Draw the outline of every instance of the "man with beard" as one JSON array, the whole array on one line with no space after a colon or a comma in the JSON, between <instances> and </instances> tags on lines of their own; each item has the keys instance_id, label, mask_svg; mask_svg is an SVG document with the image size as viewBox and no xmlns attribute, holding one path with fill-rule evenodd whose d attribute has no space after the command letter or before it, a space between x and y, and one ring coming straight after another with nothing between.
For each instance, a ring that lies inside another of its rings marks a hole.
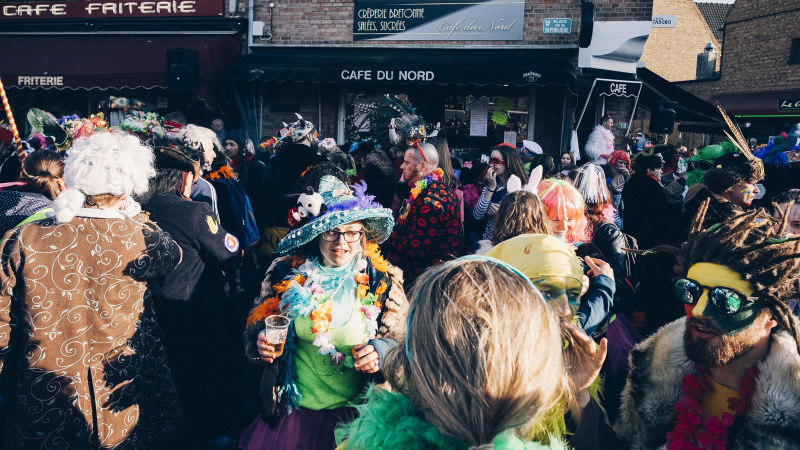
<instances>
[{"instance_id":1,"label":"man with beard","mask_svg":"<svg viewBox=\"0 0 800 450\"><path fill-rule=\"evenodd\" d=\"M675 283L675 294L684 305L688 316L668 324L634 349L630 359L630 372L622 397L621 415L615 427L619 436L633 448L719 448L800 448L800 343L797 320L788 309L787 301L800 287L797 275L800 265L800 236L780 236L786 225L786 215L777 220L762 210L742 213L704 230L703 223L710 204L708 199L701 207L679 256L679 273L686 275Z\"/></svg>"},{"instance_id":2,"label":"man with beard","mask_svg":"<svg viewBox=\"0 0 800 450\"><path fill-rule=\"evenodd\" d=\"M439 161L437 149L429 143L413 143L405 153L402 167L404 180L410 190L400 209L393 232L385 244L389 261L403 269L406 287L410 286L416 277L429 267L456 257L463 237L463 227L459 213L458 199L453 189L441 183L443 171L438 168Z\"/></svg>"}]
</instances>

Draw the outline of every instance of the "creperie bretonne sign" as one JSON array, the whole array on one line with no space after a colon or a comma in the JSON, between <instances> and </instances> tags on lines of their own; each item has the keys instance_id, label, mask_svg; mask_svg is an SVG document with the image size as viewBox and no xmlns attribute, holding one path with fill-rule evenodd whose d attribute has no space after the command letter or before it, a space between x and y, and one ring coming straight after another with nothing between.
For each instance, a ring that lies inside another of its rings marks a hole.
<instances>
[{"instance_id":1,"label":"creperie bretonne sign","mask_svg":"<svg viewBox=\"0 0 800 450\"><path fill-rule=\"evenodd\" d=\"M57 2L0 2L0 20L39 19L100 18L159 17L215 16L223 14L223 5L222 0L204 0L132 1L101 2L76 0Z\"/></svg>"}]
</instances>

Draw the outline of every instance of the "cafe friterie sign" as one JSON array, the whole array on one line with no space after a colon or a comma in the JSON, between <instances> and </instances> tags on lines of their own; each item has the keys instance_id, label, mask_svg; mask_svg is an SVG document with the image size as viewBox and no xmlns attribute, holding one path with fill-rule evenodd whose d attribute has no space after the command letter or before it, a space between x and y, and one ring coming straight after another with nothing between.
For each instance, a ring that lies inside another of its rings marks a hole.
<instances>
[{"instance_id":1,"label":"cafe friterie sign","mask_svg":"<svg viewBox=\"0 0 800 450\"><path fill-rule=\"evenodd\" d=\"M223 14L223 0L179 0L157 1L131 0L106 1L65 0L59 1L0 2L0 21L11 20L72 19L76 18L85 19L131 18L144 17L182 17L219 16Z\"/></svg>"},{"instance_id":2,"label":"cafe friterie sign","mask_svg":"<svg viewBox=\"0 0 800 450\"><path fill-rule=\"evenodd\" d=\"M518 41L523 39L524 0L354 0L353 36L355 41L369 40L418 41L465 41L469 40Z\"/></svg>"}]
</instances>

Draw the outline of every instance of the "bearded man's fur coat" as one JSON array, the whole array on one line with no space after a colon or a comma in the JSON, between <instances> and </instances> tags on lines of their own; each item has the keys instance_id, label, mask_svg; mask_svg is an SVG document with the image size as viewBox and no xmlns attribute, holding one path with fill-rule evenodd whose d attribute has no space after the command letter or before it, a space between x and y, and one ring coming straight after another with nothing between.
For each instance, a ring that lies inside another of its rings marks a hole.
<instances>
[{"instance_id":1,"label":"bearded man's fur coat","mask_svg":"<svg viewBox=\"0 0 800 450\"><path fill-rule=\"evenodd\" d=\"M630 373L623 392L620 416L615 426L616 434L634 449L656 449L667 443L666 433L673 430L677 420L674 405L682 396L681 385L682 377L689 372L696 372L695 365L685 354L683 340L686 318L681 318L663 327L649 338L636 346L630 357ZM769 354L758 366L759 372L750 410L737 419L729 431L728 449L800 449L800 358L795 341L789 332L777 329L772 334Z\"/></svg>"}]
</instances>

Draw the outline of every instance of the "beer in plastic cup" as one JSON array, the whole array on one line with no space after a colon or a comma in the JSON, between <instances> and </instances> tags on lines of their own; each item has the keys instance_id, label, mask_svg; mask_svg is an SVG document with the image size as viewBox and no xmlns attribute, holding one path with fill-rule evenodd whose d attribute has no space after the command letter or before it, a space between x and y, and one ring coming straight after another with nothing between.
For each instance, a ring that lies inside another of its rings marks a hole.
<instances>
[{"instance_id":1,"label":"beer in plastic cup","mask_svg":"<svg viewBox=\"0 0 800 450\"><path fill-rule=\"evenodd\" d=\"M290 321L288 317L281 315L273 315L265 319L265 335L267 342L275 348L275 357L278 357L282 355Z\"/></svg>"}]
</instances>

